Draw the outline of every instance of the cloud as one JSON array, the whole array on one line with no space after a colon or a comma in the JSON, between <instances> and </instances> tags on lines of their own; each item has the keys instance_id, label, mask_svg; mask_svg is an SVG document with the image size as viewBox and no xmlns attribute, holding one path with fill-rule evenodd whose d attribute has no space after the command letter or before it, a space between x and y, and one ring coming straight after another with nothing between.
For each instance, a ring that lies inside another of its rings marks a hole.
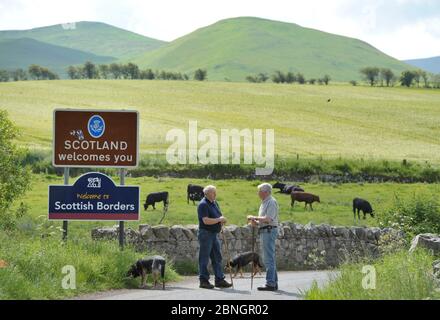
<instances>
[{"instance_id":1,"label":"cloud","mask_svg":"<svg viewBox=\"0 0 440 320\"><path fill-rule=\"evenodd\" d=\"M37 1L27 0L0 0L0 29L24 29L67 22L84 20L105 22L123 28L148 36L164 40L172 40L221 19L240 16L254 16L296 23L308 27L361 39L368 42L386 53L398 58L421 57L440 55L440 25L438 21L440 14L440 0L434 0L314 0L208 0L163 0L157 1L127 0L123 1L115 0L41 0Z\"/></svg>"}]
</instances>

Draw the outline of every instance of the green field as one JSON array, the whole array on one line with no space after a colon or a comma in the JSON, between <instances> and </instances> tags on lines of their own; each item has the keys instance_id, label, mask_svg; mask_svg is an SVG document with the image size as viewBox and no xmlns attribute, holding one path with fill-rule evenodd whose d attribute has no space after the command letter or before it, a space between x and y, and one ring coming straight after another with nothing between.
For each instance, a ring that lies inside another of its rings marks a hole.
<instances>
[{"instance_id":1,"label":"green field","mask_svg":"<svg viewBox=\"0 0 440 320\"><path fill-rule=\"evenodd\" d=\"M93 80L75 81L33 81L10 83L0 83L0 108L8 111L10 117L23 133L18 142L32 148L50 150L52 136L52 112L56 108L137 109L140 113L140 129L141 149L143 153L164 154L171 143L164 140L169 129L178 128L188 131L188 121L197 119L199 128L214 128L219 134L221 129L263 128L275 130L275 155L286 157L311 157L359 159L414 160L438 163L440 151L440 91L420 89L355 87L338 84L327 86L260 84L212 82Z\"/></svg>"},{"instance_id":2,"label":"green field","mask_svg":"<svg viewBox=\"0 0 440 320\"><path fill-rule=\"evenodd\" d=\"M436 193L440 192L440 184L397 184L393 183L371 184L319 184L302 184L306 191L320 195L321 203L314 203L314 211L305 211L303 204L297 204L291 209L289 196L276 193L273 194L280 204L280 221L291 221L302 224L311 222L316 224L325 223L333 225L354 225L352 210L352 198L357 197L362 197L370 200L378 214L391 203L395 196L405 197L417 192L429 192ZM186 201L186 187L189 182L202 185L215 184L218 189L218 200L224 214L229 220L230 224L242 225L246 224L246 215L258 214L259 202L256 192L259 181L230 180L182 179L143 177L139 178L127 178L126 185L139 185L141 189L141 200L143 204L147 193L167 190L170 194L170 208L162 224L171 225L178 224L182 225L197 224L196 206ZM29 206L31 217L35 219L39 216L47 216L47 210L48 184L63 184L62 177L39 175L34 175L32 181L32 188L22 200ZM152 225L158 224L162 216L163 204L158 204L155 212L151 207L141 213L141 221L127 223L131 227L137 230L139 223L146 223ZM96 226L107 225L114 225L114 222L103 223L97 222L71 222L69 229L73 234L89 236L91 229ZM368 216L366 220L362 220L358 225L377 226L377 220ZM72 184L77 178L71 178ZM61 225L57 221L53 225ZM113 178L117 181L117 177Z\"/></svg>"},{"instance_id":3,"label":"green field","mask_svg":"<svg viewBox=\"0 0 440 320\"><path fill-rule=\"evenodd\" d=\"M322 77L326 74L330 75L333 79L341 81L358 80L360 76L359 70L366 66L374 66L392 69L397 75L406 69L413 69L409 65L385 54L364 41L302 27L296 24L251 17L240 17L218 21L213 24L199 29L134 59L140 66L191 72L197 68L204 68L208 70L208 77L212 80L218 80L245 81L246 76L261 72L270 74L277 70L301 72L309 79Z\"/></svg>"}]
</instances>

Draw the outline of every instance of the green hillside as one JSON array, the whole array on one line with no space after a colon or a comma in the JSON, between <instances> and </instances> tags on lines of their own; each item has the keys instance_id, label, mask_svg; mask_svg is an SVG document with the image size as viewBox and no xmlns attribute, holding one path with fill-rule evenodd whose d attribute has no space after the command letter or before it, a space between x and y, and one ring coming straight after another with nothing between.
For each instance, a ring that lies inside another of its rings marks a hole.
<instances>
[{"instance_id":1,"label":"green hillside","mask_svg":"<svg viewBox=\"0 0 440 320\"><path fill-rule=\"evenodd\" d=\"M417 59L407 60L405 62L415 67L423 69L429 72L436 73L440 73L440 56L435 57L421 59Z\"/></svg>"},{"instance_id":2,"label":"green hillside","mask_svg":"<svg viewBox=\"0 0 440 320\"><path fill-rule=\"evenodd\" d=\"M19 68L27 69L28 65L35 64L47 67L61 76L66 75L66 65L72 65L82 63L89 60L99 63L106 63L115 59L108 57L104 57L81 51L53 45L37 41L33 39L25 38L19 38L21 39L0 40L0 65L0 69L13 70Z\"/></svg>"},{"instance_id":3,"label":"green hillside","mask_svg":"<svg viewBox=\"0 0 440 320\"><path fill-rule=\"evenodd\" d=\"M303 72L306 77L319 77L328 73L333 79L344 81L360 78L359 69L366 66L388 67L399 73L409 65L388 56L365 42L359 40L327 33L294 24L249 17L244 17L224 20L197 30L158 49L148 52L133 60L143 66L171 69L186 72L190 72L199 67L208 69L208 78L212 80L222 80L226 78L235 81L243 81L246 75L261 72L266 72L270 73L278 69Z\"/></svg>"},{"instance_id":4,"label":"green hillside","mask_svg":"<svg viewBox=\"0 0 440 320\"><path fill-rule=\"evenodd\" d=\"M127 58L141 54L147 51L155 49L163 45L163 41L150 38L122 29L104 23L94 22L78 22L70 27L65 25L56 25L20 31L16 30L6 31L0 31L0 40L8 39L27 38L31 38L46 43L65 47L91 53L100 56L108 56L116 58Z\"/></svg>"}]
</instances>

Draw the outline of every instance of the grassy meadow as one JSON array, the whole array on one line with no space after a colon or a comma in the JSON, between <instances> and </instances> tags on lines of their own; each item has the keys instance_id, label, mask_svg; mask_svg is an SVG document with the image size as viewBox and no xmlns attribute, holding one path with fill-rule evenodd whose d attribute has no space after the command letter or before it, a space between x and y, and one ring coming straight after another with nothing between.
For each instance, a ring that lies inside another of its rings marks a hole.
<instances>
[{"instance_id":1,"label":"grassy meadow","mask_svg":"<svg viewBox=\"0 0 440 320\"><path fill-rule=\"evenodd\" d=\"M383 159L400 161L404 159L437 163L440 150L440 123L440 90L393 88L375 88L334 84L329 86L260 84L216 82L142 81L82 80L78 81L32 81L9 83L0 83L0 108L7 110L11 119L18 125L22 133L19 143L32 148L51 149L53 108L135 109L140 111L140 129L141 149L143 153L164 154L170 143L165 140L166 133L173 128L181 128L188 132L188 121L197 119L199 129L212 128L216 130L234 128L258 128L275 130L275 155L291 158L303 157Z\"/></svg>"},{"instance_id":2,"label":"grassy meadow","mask_svg":"<svg viewBox=\"0 0 440 320\"><path fill-rule=\"evenodd\" d=\"M306 191L320 195L321 203L314 203L314 211L305 211L303 204L296 203L293 210L290 205L290 196L276 193L274 194L280 205L280 221L291 221L303 224L311 222L316 224L325 223L335 225L354 225L352 210L352 199L359 196L370 200L378 215L385 208L390 204L395 196L407 197L419 192L428 193L440 193L440 184L398 184L394 183L368 184L361 184L353 183L347 184L310 183L302 185ZM170 207L162 224L171 225L178 224L182 225L197 224L196 206L186 201L186 187L188 183L204 185L212 183L218 187L218 200L224 214L229 220L230 224L242 225L246 224L246 216L250 214L258 214L259 200L256 193L256 187L261 181L232 180L185 179L169 178L140 177L138 178L126 178L126 185L139 185L141 189L141 201L144 202L147 194L151 192L166 191L170 192ZM28 205L30 217L34 220L43 215L42 220L47 216L47 192L49 184L63 184L62 177L51 175L34 175L31 189L22 200ZM70 233L77 236L90 237L90 231L94 226L114 225L114 222L71 222L69 228ZM146 223L152 225L158 224L162 216L163 203L159 203L154 212L151 207L146 211L141 212L141 223ZM377 220L368 216L366 220L362 220L358 225L377 226ZM139 222L131 222L126 225L137 230ZM61 222L49 222L48 225L61 226ZM71 178L70 182L74 184L75 178ZM114 181L118 181L116 176Z\"/></svg>"}]
</instances>

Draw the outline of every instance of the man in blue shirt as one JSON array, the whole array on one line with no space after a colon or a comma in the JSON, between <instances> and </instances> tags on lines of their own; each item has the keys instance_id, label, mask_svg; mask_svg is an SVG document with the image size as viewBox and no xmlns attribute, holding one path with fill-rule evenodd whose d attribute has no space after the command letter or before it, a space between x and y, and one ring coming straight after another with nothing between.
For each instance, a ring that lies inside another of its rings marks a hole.
<instances>
[{"instance_id":1,"label":"man in blue shirt","mask_svg":"<svg viewBox=\"0 0 440 320\"><path fill-rule=\"evenodd\" d=\"M205 196L200 202L197 209L198 213L199 227L198 235L199 245L199 270L200 288L211 289L215 288L209 281L208 265L210 258L215 275L215 287L222 288L228 288L232 286L232 284L228 283L225 279L222 266L222 257L220 243L218 237L218 233L221 232L222 225L226 223L226 219L222 214L216 200L216 188L213 186L206 186L203 191Z\"/></svg>"}]
</instances>

